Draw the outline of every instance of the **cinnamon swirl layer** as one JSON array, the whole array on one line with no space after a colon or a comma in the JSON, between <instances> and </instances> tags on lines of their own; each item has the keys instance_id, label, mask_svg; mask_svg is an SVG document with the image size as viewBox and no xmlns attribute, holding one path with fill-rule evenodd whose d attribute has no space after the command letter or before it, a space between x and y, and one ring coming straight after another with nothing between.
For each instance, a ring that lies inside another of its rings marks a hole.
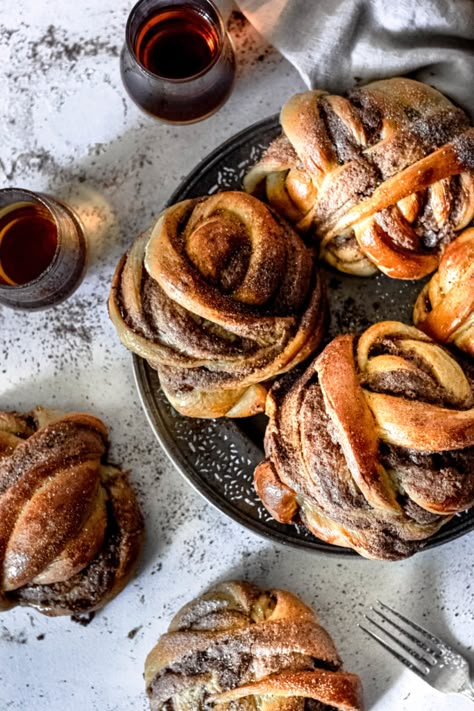
<instances>
[{"instance_id":1,"label":"cinnamon swirl layer","mask_svg":"<svg viewBox=\"0 0 474 711\"><path fill-rule=\"evenodd\" d=\"M28 415L0 412L0 610L17 605L31 606L48 615L83 613L101 607L124 587L133 571L141 546L143 535L143 521L126 474L118 469L102 463L107 449L107 429L99 419L87 414L63 414L37 408ZM1 445L8 440L8 448Z\"/></svg>"},{"instance_id":2,"label":"cinnamon swirl layer","mask_svg":"<svg viewBox=\"0 0 474 711\"><path fill-rule=\"evenodd\" d=\"M456 513L466 510L474 504L474 412L473 383L457 362L442 348L417 329L397 322L382 322L371 327L359 338L349 335L337 336L293 384L285 378L274 385L268 397L267 410L270 420L265 437L266 460L255 470L255 488L267 509L279 521L285 523L300 520L318 537L330 543L353 548L366 557L391 560L407 557L422 547L423 543Z\"/></svg>"},{"instance_id":3,"label":"cinnamon swirl layer","mask_svg":"<svg viewBox=\"0 0 474 711\"><path fill-rule=\"evenodd\" d=\"M174 407L183 414L202 417L247 416L263 410L267 389L264 383L297 364L313 352L321 340L325 314L321 283L312 253L293 230L256 198L239 192L225 192L210 197L183 201L165 210L152 229L138 238L120 262L114 275L109 302L110 316L124 345L148 361L158 372L163 390Z\"/></svg>"},{"instance_id":4,"label":"cinnamon swirl layer","mask_svg":"<svg viewBox=\"0 0 474 711\"><path fill-rule=\"evenodd\" d=\"M145 678L152 711L195 711L199 709L232 709L239 711L257 708L267 711L332 711L336 710L355 711L363 709L361 684L358 676L343 671L333 641L319 624L314 613L295 596L283 590L262 591L247 582L227 582L216 586L181 609L171 622L168 633L163 634L145 661Z\"/></svg>"},{"instance_id":5,"label":"cinnamon swirl layer","mask_svg":"<svg viewBox=\"0 0 474 711\"><path fill-rule=\"evenodd\" d=\"M417 326L435 340L447 344L451 343L474 357L474 227L466 230L453 242L447 248L440 262L438 270L419 295L415 305L413 319Z\"/></svg>"},{"instance_id":6,"label":"cinnamon swirl layer","mask_svg":"<svg viewBox=\"0 0 474 711\"><path fill-rule=\"evenodd\" d=\"M466 114L432 87L406 78L395 78L375 82L354 90L345 98L317 90L295 95L284 106L281 112L282 135L273 142L262 158L245 177L245 189L265 199L295 225L298 231L309 231L316 236L320 244L322 258L341 271L363 276L375 273L378 269L393 278L418 279L434 271L444 248L474 218L474 130Z\"/></svg>"}]
</instances>

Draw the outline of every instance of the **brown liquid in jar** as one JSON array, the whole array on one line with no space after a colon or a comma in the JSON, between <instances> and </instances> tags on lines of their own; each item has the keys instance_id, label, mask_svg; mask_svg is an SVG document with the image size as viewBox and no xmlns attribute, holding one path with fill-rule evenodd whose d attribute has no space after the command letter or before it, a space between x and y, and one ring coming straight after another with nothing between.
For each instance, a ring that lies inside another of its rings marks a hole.
<instances>
[{"instance_id":1,"label":"brown liquid in jar","mask_svg":"<svg viewBox=\"0 0 474 711\"><path fill-rule=\"evenodd\" d=\"M54 257L57 246L57 229L56 224L49 213L43 207L27 204L10 210L0 218L0 283L15 286L24 285L34 280L47 269Z\"/></svg>"},{"instance_id":2,"label":"brown liquid in jar","mask_svg":"<svg viewBox=\"0 0 474 711\"><path fill-rule=\"evenodd\" d=\"M196 75L205 70L211 63L220 50L219 39L215 27L206 17L192 7L184 5L178 8L166 8L157 12L149 17L140 29L135 44L135 50L137 57L143 66L152 73L168 79L185 79Z\"/></svg>"}]
</instances>

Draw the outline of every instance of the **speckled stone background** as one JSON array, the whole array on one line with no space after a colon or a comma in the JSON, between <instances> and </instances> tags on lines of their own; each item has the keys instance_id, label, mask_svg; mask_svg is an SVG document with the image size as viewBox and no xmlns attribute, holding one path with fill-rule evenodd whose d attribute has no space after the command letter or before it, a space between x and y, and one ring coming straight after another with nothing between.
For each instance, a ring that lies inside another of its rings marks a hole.
<instances>
[{"instance_id":1,"label":"speckled stone background","mask_svg":"<svg viewBox=\"0 0 474 711\"><path fill-rule=\"evenodd\" d=\"M211 508L174 472L154 439L139 405L132 378L131 357L121 346L107 317L106 298L115 263L136 234L148 226L184 175L212 149L235 132L277 110L286 97L303 87L298 74L235 13L229 18L239 63L238 81L229 102L209 120L189 127L169 127L143 115L127 98L120 82L118 58L130 4L121 0L0 0L0 184L43 190L62 197L78 210L91 235L92 250L87 277L72 299L51 310L35 314L0 309L0 408L27 410L38 403L67 410L87 410L103 418L111 426L112 458L131 469L146 518L148 538L138 577L85 628L67 618L50 619L20 608L0 616L0 710L64 711L134 711L147 708L142 675L144 658L178 607L218 580L244 577L262 585L288 587L315 607L335 640L348 669L362 675L368 708L380 711L437 710L462 711L472 707L467 700L439 696L373 644L357 627L366 608L378 598L399 606L463 650L474 660L474 642L472 573L474 533L402 563L387 564L356 559L347 562L284 549L252 535Z\"/></svg>"}]
</instances>

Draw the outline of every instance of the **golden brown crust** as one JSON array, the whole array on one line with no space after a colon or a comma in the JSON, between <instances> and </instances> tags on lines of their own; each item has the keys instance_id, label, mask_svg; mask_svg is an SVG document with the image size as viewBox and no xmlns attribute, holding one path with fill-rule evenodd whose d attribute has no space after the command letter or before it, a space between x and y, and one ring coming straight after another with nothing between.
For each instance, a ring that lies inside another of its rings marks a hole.
<instances>
[{"instance_id":1,"label":"golden brown crust","mask_svg":"<svg viewBox=\"0 0 474 711\"><path fill-rule=\"evenodd\" d=\"M317 90L295 95L284 106L281 113L282 136L277 139L245 178L244 185L249 192L263 196L300 230L313 232L321 243L321 256L339 270L367 277L378 269L393 278L418 279L434 271L444 248L474 217L474 131L466 115L432 87L406 78L394 78L375 82L351 92L347 98L331 95Z\"/></svg>"},{"instance_id":2,"label":"golden brown crust","mask_svg":"<svg viewBox=\"0 0 474 711\"><path fill-rule=\"evenodd\" d=\"M152 230L140 236L120 262L114 276L109 302L110 316L124 345L145 359L158 371L163 390L172 405L182 414L203 417L245 417L264 410L267 391L266 381L291 368L313 352L321 340L325 316L322 289L313 254L291 228L278 218L261 202L245 193L227 192L204 198L183 201L165 210Z\"/></svg>"},{"instance_id":3,"label":"golden brown crust","mask_svg":"<svg viewBox=\"0 0 474 711\"><path fill-rule=\"evenodd\" d=\"M202 707L220 709L230 708L243 711L254 705L269 711L304 711L306 700L313 699L333 709L363 710L361 683L359 678L340 669L341 663L331 638L319 624L313 611L288 591L276 590L262 591L247 582L232 581L219 584L181 609L171 622L168 633L163 635L145 661L145 678L152 711L179 709L189 711Z\"/></svg>"},{"instance_id":4,"label":"golden brown crust","mask_svg":"<svg viewBox=\"0 0 474 711\"><path fill-rule=\"evenodd\" d=\"M454 359L418 329L395 322L382 322L371 327L358 339L349 335L337 336L292 386L280 380L269 393L267 411L270 419L265 438L266 460L255 471L256 490L263 503L277 520L286 523L300 519L316 535L330 543L351 547L367 557L386 559L402 558L413 553L454 514L465 510L474 504L474 402L472 382Z\"/></svg>"},{"instance_id":5,"label":"golden brown crust","mask_svg":"<svg viewBox=\"0 0 474 711\"><path fill-rule=\"evenodd\" d=\"M349 711L356 711L361 709L362 690L359 677L353 674L340 671L313 670L304 672L285 672L267 677L263 679L210 698L219 704L251 696L269 695L277 699L293 699L297 697L316 700L333 708ZM278 711L281 707L280 702L276 702ZM271 710L271 705L267 708Z\"/></svg>"},{"instance_id":6,"label":"golden brown crust","mask_svg":"<svg viewBox=\"0 0 474 711\"><path fill-rule=\"evenodd\" d=\"M474 358L474 228L470 228L461 233L446 249L440 262L438 270L419 295L415 305L413 318L417 326L435 340L447 344L452 343Z\"/></svg>"},{"instance_id":7,"label":"golden brown crust","mask_svg":"<svg viewBox=\"0 0 474 711\"><path fill-rule=\"evenodd\" d=\"M262 500L265 499L265 505L267 509L274 518L281 523L289 523L294 520L298 510L298 506L296 492L282 482L278 476L273 464L270 460L266 460L258 465L254 474L254 482L256 493Z\"/></svg>"},{"instance_id":8,"label":"golden brown crust","mask_svg":"<svg viewBox=\"0 0 474 711\"><path fill-rule=\"evenodd\" d=\"M23 416L16 413L0 413L0 432L15 431L17 441L9 453L0 459L0 610L17 604L33 606L48 615L71 614L97 609L122 589L131 573L140 549L143 535L143 521L126 474L115 468L103 464L107 446L107 429L102 421L90 415L81 413L65 415L39 408Z\"/></svg>"}]
</instances>

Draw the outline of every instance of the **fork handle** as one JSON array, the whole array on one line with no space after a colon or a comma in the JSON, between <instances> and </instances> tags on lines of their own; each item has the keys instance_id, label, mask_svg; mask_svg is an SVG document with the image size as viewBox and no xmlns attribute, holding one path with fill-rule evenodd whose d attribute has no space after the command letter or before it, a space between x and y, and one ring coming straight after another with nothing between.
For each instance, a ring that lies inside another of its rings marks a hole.
<instances>
[{"instance_id":1,"label":"fork handle","mask_svg":"<svg viewBox=\"0 0 474 711\"><path fill-rule=\"evenodd\" d=\"M460 694L466 697L472 701L474 702L474 688L471 684L467 684L460 692Z\"/></svg>"}]
</instances>

